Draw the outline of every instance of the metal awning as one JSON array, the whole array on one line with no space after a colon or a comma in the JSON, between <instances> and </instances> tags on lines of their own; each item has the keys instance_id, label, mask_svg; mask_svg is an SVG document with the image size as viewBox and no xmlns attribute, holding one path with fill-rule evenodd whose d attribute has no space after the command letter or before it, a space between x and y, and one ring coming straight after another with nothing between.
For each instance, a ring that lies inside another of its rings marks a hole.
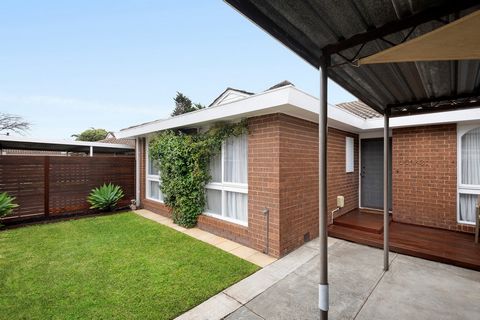
<instances>
[{"instance_id":1,"label":"metal awning","mask_svg":"<svg viewBox=\"0 0 480 320\"><path fill-rule=\"evenodd\" d=\"M478 106L480 98L480 60L422 61L358 65L358 60L368 56L372 58L389 52L384 49L393 48L391 52L402 49L401 44L413 39L431 39L434 30L458 20L459 22L443 29L440 38L450 36L450 43L464 44L457 38L467 34L471 36L471 48L474 52L479 49L475 31L476 20L460 19L479 10L479 1L415 0L393 0L389 1L367 0L340 0L336 1L308 0L299 1L293 0L225 0L250 19L320 70L319 139L319 272L320 276L318 302L321 319L328 319L329 302L327 224L328 213L327 156L327 122L328 76L363 101L384 115L383 187L384 217L384 271L389 270L389 210L390 168L389 120L390 116L449 110Z\"/></svg>"},{"instance_id":2,"label":"metal awning","mask_svg":"<svg viewBox=\"0 0 480 320\"><path fill-rule=\"evenodd\" d=\"M418 0L416 1L404 0L380 1L376 0L349 0L333 1L311 0L298 1L292 0L225 0L247 17L315 67L318 68L325 57L330 57L329 77L371 107L383 114L388 107L392 116L405 115L421 112L440 111L478 106L480 99L480 60L463 61L430 61L381 64L357 66L354 61L379 52L430 32L475 11L480 8L479 1Z\"/></svg>"},{"instance_id":3,"label":"metal awning","mask_svg":"<svg viewBox=\"0 0 480 320\"><path fill-rule=\"evenodd\" d=\"M61 140L55 140L37 139L24 137L4 136L0 136L0 149L28 150L49 151L79 152L90 153L93 148L96 153L112 153L110 154L119 153L130 153L136 149L131 146L123 144L119 144L96 142L73 141Z\"/></svg>"}]
</instances>

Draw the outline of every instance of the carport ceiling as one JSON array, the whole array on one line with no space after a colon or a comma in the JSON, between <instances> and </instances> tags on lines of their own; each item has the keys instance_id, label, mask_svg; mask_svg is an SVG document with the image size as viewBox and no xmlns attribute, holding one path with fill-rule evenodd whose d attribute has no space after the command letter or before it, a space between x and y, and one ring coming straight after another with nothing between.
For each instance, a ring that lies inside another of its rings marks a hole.
<instances>
[{"instance_id":1,"label":"carport ceiling","mask_svg":"<svg viewBox=\"0 0 480 320\"><path fill-rule=\"evenodd\" d=\"M475 107L480 105L480 61L476 60L426 61L377 64L357 66L355 62L360 58L366 57L427 33L480 9L480 1L450 0L339 0L335 1L317 0L224 0L304 59L317 69L326 57L330 57L329 77L364 102L382 114L389 107L393 116Z\"/></svg>"}]
</instances>

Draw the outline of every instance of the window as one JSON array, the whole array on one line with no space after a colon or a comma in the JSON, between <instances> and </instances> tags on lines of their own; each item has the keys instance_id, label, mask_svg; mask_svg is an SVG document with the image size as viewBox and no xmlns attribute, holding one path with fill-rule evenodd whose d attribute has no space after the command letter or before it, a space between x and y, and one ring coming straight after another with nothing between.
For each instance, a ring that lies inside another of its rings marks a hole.
<instances>
[{"instance_id":1,"label":"window","mask_svg":"<svg viewBox=\"0 0 480 320\"><path fill-rule=\"evenodd\" d=\"M457 153L458 161L458 210L457 217L459 223L471 224L475 224L475 215L477 200L480 193L480 127L468 125L470 126L459 126L458 131L458 149Z\"/></svg>"},{"instance_id":2,"label":"window","mask_svg":"<svg viewBox=\"0 0 480 320\"><path fill-rule=\"evenodd\" d=\"M350 137L346 137L346 144L345 142L346 150L345 154L346 158L346 171L347 173L352 172L354 172L354 138Z\"/></svg>"},{"instance_id":3,"label":"window","mask_svg":"<svg viewBox=\"0 0 480 320\"><path fill-rule=\"evenodd\" d=\"M148 146L148 139L146 145L146 198L150 200L161 202L163 203L163 196L160 189L160 175L159 171L155 166L155 160L150 159L149 155Z\"/></svg>"},{"instance_id":4,"label":"window","mask_svg":"<svg viewBox=\"0 0 480 320\"><path fill-rule=\"evenodd\" d=\"M229 221L244 225L248 225L248 138L246 134L241 136L229 138L223 144L221 153L214 157L210 163L210 173L212 177L212 181L206 186L206 193L207 201L205 214Z\"/></svg>"}]
</instances>

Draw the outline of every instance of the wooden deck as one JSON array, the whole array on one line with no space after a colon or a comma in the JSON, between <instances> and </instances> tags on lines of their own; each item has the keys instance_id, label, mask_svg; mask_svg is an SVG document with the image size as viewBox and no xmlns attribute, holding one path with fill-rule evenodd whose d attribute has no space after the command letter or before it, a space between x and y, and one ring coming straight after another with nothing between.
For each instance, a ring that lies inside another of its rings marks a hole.
<instances>
[{"instance_id":1,"label":"wooden deck","mask_svg":"<svg viewBox=\"0 0 480 320\"><path fill-rule=\"evenodd\" d=\"M480 271L480 244L474 244L474 234L469 234L445 230L413 225L400 223L392 221L390 224L390 251L463 267ZM366 213L355 210L333 220L335 222L329 226L328 231L329 236L380 248L383 248L383 216L379 214Z\"/></svg>"}]
</instances>

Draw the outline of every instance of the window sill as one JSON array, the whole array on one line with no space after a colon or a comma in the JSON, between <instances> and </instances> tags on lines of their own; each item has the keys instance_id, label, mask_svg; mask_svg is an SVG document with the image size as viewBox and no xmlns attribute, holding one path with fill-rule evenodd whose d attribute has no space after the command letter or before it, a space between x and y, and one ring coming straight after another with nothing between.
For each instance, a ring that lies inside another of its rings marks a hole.
<instances>
[{"instance_id":1,"label":"window sill","mask_svg":"<svg viewBox=\"0 0 480 320\"><path fill-rule=\"evenodd\" d=\"M144 199L151 201L159 203L164 204L164 201L157 199L147 197Z\"/></svg>"},{"instance_id":2,"label":"window sill","mask_svg":"<svg viewBox=\"0 0 480 320\"><path fill-rule=\"evenodd\" d=\"M238 220L222 216L221 216L217 214L205 212L203 215L220 220L232 223L240 226L247 227L248 227L248 222Z\"/></svg>"}]
</instances>

